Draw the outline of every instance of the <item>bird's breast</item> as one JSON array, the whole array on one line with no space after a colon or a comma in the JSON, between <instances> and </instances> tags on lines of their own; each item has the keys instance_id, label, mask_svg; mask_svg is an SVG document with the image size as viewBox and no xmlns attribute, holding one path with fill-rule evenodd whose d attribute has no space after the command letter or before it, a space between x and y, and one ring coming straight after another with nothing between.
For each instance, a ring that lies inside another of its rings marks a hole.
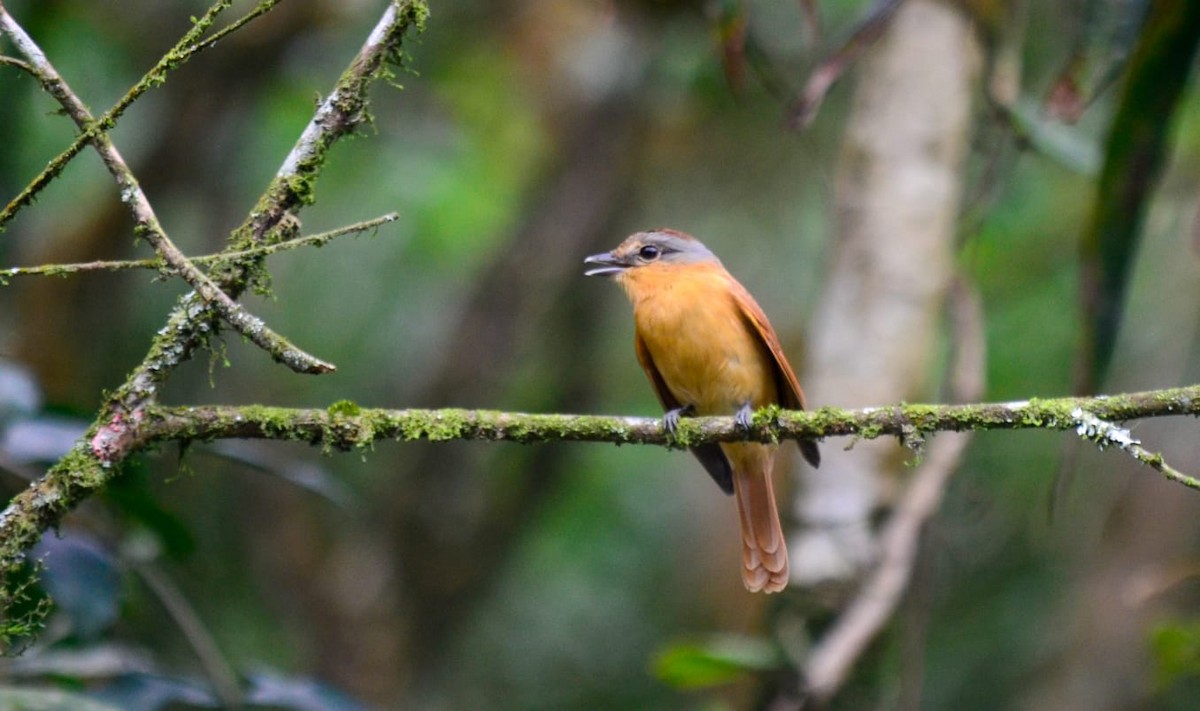
<instances>
[{"instance_id":1,"label":"bird's breast","mask_svg":"<svg viewBox=\"0 0 1200 711\"><path fill-rule=\"evenodd\" d=\"M776 401L774 379L765 345L747 323L729 285L731 279L723 269L690 266L632 270L626 277L626 288L633 303L636 328L664 382L682 405L692 405L700 415L732 414L747 402L756 408Z\"/></svg>"}]
</instances>

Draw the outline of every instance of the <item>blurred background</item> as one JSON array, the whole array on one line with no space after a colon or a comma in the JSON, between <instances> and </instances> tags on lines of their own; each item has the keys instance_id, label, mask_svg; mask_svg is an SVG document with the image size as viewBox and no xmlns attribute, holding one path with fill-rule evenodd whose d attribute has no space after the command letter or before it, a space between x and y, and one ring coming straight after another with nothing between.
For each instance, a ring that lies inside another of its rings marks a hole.
<instances>
[{"instance_id":1,"label":"blurred background","mask_svg":"<svg viewBox=\"0 0 1200 711\"><path fill-rule=\"evenodd\" d=\"M1198 29L1153 0L906 0L448 0L433 2L427 32L406 44L412 71L372 90L374 124L336 147L301 223L308 234L397 210L400 219L370 234L270 257L273 297L248 297L250 310L339 371L319 378L294 375L236 337L177 372L162 401L324 407L343 398L371 407L443 407L657 416L659 407L634 358L629 307L615 285L582 277L582 259L643 228L672 227L700 236L765 307L815 407L1042 397L1192 384L1199 378L1200 95L1187 79ZM257 441L166 447L133 461L107 493L76 511L41 546L43 587L58 602L42 635L24 655L0 663L7 709L33 688L89 694L100 709L219 707L239 683L256 709L737 709L794 707L806 654L819 645L880 555L879 529L929 461L893 442L827 441L819 475L805 469L790 445L777 473L792 537L794 585L769 599L741 588L736 512L691 456L650 446L385 443L352 455ZM831 708L1193 708L1200 689L1200 497L1114 453L1072 445L1070 433L994 432L974 435L921 538L906 596L830 701ZM290 0L183 67L132 107L112 133L176 243L191 255L215 253L250 208L385 6L382 0ZM64 452L146 349L183 286L148 272L14 279L0 290L0 483L13 494ZM97 114L115 102L207 8L192 0L8 0L4 3ZM99 160L87 151L0 236L0 267L148 256ZM30 77L0 65L0 194L8 201L75 135ZM1133 434L1187 473L1200 470L1195 419L1133 422ZM1124 314L1109 348L1102 337L1112 314Z\"/></svg>"}]
</instances>

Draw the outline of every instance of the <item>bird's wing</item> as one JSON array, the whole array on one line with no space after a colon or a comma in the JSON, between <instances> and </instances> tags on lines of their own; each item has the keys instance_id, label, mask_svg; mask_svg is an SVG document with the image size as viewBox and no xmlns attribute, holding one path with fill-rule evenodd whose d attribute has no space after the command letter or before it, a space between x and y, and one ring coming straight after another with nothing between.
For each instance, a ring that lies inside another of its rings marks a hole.
<instances>
[{"instance_id":1,"label":"bird's wing","mask_svg":"<svg viewBox=\"0 0 1200 711\"><path fill-rule=\"evenodd\" d=\"M730 496L734 493L731 464L718 444L712 443L689 448L722 490ZM650 381L665 411L675 410L683 406L670 391L666 384L641 336L637 335L635 339L635 349L638 360Z\"/></svg>"},{"instance_id":2,"label":"bird's wing","mask_svg":"<svg viewBox=\"0 0 1200 711\"><path fill-rule=\"evenodd\" d=\"M778 337L761 308L745 288L734 279L730 278L731 293L742 315L752 332L756 334L769 353L773 362L777 393L780 399L780 405L788 409L806 410L805 397L797 378L784 353ZM818 466L820 461L819 451L815 443L807 440L800 440L799 445L804 458L814 467Z\"/></svg>"}]
</instances>

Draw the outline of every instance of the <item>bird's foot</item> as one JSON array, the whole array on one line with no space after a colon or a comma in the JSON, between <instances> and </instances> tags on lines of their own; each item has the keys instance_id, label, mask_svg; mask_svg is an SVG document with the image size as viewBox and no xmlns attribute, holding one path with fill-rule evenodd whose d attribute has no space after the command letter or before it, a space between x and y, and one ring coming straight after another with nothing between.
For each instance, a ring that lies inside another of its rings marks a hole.
<instances>
[{"instance_id":1,"label":"bird's foot","mask_svg":"<svg viewBox=\"0 0 1200 711\"><path fill-rule=\"evenodd\" d=\"M684 416L689 416L694 413L695 409L693 405L687 405L667 411L663 417L663 426L667 433L673 436L678 428L680 418Z\"/></svg>"},{"instance_id":2,"label":"bird's foot","mask_svg":"<svg viewBox=\"0 0 1200 711\"><path fill-rule=\"evenodd\" d=\"M738 428L743 431L749 431L753 425L753 410L749 402L742 405L735 415L735 423Z\"/></svg>"}]
</instances>

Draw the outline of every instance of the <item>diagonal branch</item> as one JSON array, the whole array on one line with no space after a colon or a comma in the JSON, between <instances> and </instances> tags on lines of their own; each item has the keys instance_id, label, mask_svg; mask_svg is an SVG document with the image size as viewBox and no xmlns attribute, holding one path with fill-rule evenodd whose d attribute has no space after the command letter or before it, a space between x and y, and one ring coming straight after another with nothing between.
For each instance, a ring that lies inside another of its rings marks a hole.
<instances>
[{"instance_id":1,"label":"diagonal branch","mask_svg":"<svg viewBox=\"0 0 1200 711\"><path fill-rule=\"evenodd\" d=\"M215 324L216 311L195 292L182 296L161 330L156 334L144 359L109 396L86 435L40 479L12 499L0 516L0 618L21 597L21 568L26 552L48 528L56 526L65 514L107 484L123 460L134 451L140 427L159 387L170 374L207 342ZM329 149L366 120L367 91L372 81L388 74L387 63L402 64L401 45L408 31L422 29L429 10L422 0L391 0L379 22L342 76L299 142L242 227L234 232L225 254L276 244L289 238L297 226L292 211L314 200L314 183ZM262 255L240 258L215 270L214 283L231 298L237 298L258 276ZM0 628L0 643L10 642Z\"/></svg>"},{"instance_id":2,"label":"diagonal branch","mask_svg":"<svg viewBox=\"0 0 1200 711\"><path fill-rule=\"evenodd\" d=\"M25 56L43 86L64 108L99 154L106 167L117 183L122 201L128 205L135 220L135 234L146 239L167 264L176 272L237 331L296 372L315 374L331 372L335 367L298 349L283 337L277 334L223 291L179 250L167 235L145 193L105 130L57 71L36 43L0 4L0 31L9 36Z\"/></svg>"}]
</instances>

